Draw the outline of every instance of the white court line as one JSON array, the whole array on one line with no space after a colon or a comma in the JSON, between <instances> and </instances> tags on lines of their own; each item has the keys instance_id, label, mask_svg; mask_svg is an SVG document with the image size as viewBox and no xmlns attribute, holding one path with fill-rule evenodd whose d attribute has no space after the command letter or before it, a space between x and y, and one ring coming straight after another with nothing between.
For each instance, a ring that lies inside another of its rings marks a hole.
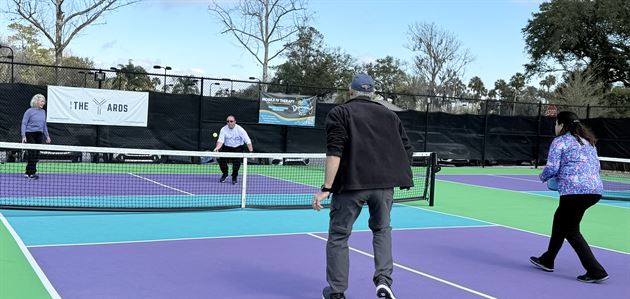
<instances>
[{"instance_id":1,"label":"white court line","mask_svg":"<svg viewBox=\"0 0 630 299\"><path fill-rule=\"evenodd\" d=\"M29 245L28 248L36 248L81 246L102 245L128 244L139 243L146 243L176 241L199 240L222 239L242 238L259 237L289 236L296 235L301 235L309 233L318 234L329 233L326 231L322 231L320 232L300 232L288 233L266 234L240 235L217 236L205 237L179 238L161 239L145 240L123 241L102 242L82 243L55 244L39 245ZM435 227L411 228L407 228L393 229L393 231L424 230L439 229L468 228L474 228L493 227L497 225L471 225L469 226L457 226ZM362 230L353 230L353 232L372 232L368 229Z\"/></svg>"},{"instance_id":2,"label":"white court line","mask_svg":"<svg viewBox=\"0 0 630 299\"><path fill-rule=\"evenodd\" d=\"M496 190L504 191L508 191L520 193L527 194L535 195L536 196L549 198L550 197L545 195L534 193L530 193L526 191L517 191L509 189L505 189L501 188L493 187L479 185L448 180L444 179L435 179L443 182L456 184L474 187ZM481 221L479 220L478 220L476 221Z\"/></svg>"},{"instance_id":3,"label":"white court line","mask_svg":"<svg viewBox=\"0 0 630 299\"><path fill-rule=\"evenodd\" d=\"M457 217L488 223L493 225L507 228L520 231L537 235L542 236L549 237L549 235L544 234L526 230L518 228L500 224L495 223L488 221L482 220L475 218L464 216L438 211L430 210L425 208L414 206L409 205L404 205L411 208L419 209L421 210L428 211L445 215ZM441 181L450 183L483 188L497 190L506 191L510 191L503 189L483 186L464 183L454 182L446 180L439 180ZM626 255L630 255L630 253L604 247L589 244L590 247L596 248ZM533 193L520 192L520 193L529 194L537 196L549 198L549 196ZM396 203L399 205L403 205L405 204L400 203Z\"/></svg>"},{"instance_id":4,"label":"white court line","mask_svg":"<svg viewBox=\"0 0 630 299\"><path fill-rule=\"evenodd\" d=\"M612 202L615 200L607 199L602 199L596 204L599 206L605 206L623 209L626 209L630 210L630 206L627 207L622 205L617 205ZM550 198L558 199L558 196L554 195L536 194L539 195L544 195ZM535 194L537 193L524 192L520 192L519 193L531 194ZM547 191L541 191L544 192L549 192Z\"/></svg>"},{"instance_id":5,"label":"white court line","mask_svg":"<svg viewBox=\"0 0 630 299\"><path fill-rule=\"evenodd\" d=\"M27 248L22 240L4 216L0 212L0 220L4 225L7 229L12 237L15 241L23 254L38 277L49 294L53 299L60 299L60 296L51 283L45 274L39 266L36 261Z\"/></svg>"},{"instance_id":6,"label":"white court line","mask_svg":"<svg viewBox=\"0 0 630 299\"><path fill-rule=\"evenodd\" d=\"M542 185L545 183L543 183L539 180L530 179L522 178L513 177L501 175L497 175L491 174L489 175L492 176L504 178L518 180L526 181L531 182L537 182Z\"/></svg>"},{"instance_id":7,"label":"white court line","mask_svg":"<svg viewBox=\"0 0 630 299\"><path fill-rule=\"evenodd\" d=\"M268 178L278 180L287 182L299 185L307 186L308 187L312 187L318 189L318 187L313 185L310 185L306 183L297 182L286 179L279 178L268 175L258 174L254 174L254 175Z\"/></svg>"},{"instance_id":8,"label":"white court line","mask_svg":"<svg viewBox=\"0 0 630 299\"><path fill-rule=\"evenodd\" d=\"M486 298L491 299L496 299L496 297L491 296L481 292L465 287L460 285L420 271L414 269L397 263L393 263L394 266L402 269L437 281L473 294ZM371 258L375 257L373 255L350 246L348 248L353 251ZM323 237L311 233L307 233L307 235L311 236L320 240L327 241L327 239Z\"/></svg>"},{"instance_id":9,"label":"white court line","mask_svg":"<svg viewBox=\"0 0 630 299\"><path fill-rule=\"evenodd\" d=\"M435 179L437 180L450 183L463 185L468 186L497 190L514 192L518 193L532 195L541 197L552 198L556 198L555 196L551 196L543 194L535 193L533 192L539 192L537 191L518 191L509 189L505 189L494 187L485 186L467 183L452 181L444 179ZM626 207L618 205L611 204L604 202L599 201L598 205L600 205L623 209L630 209L629 207ZM512 178L510 177L504 177L507 178ZM481 220L476 220L479 221Z\"/></svg>"},{"instance_id":10,"label":"white court line","mask_svg":"<svg viewBox=\"0 0 630 299\"><path fill-rule=\"evenodd\" d=\"M520 178L498 175L490 175L493 176L510 179L520 180L532 182L537 182L543 184L540 180L536 180ZM617 205L606 202L601 201L597 204L602 205L609 206L617 208L628 209L630 209L630 207L620 206L622 205ZM536 191L514 191L516 192L532 194L536 194L534 193L529 193L532 192L538 192ZM546 196L555 198L555 196ZM602 198L604 199L602 200L610 200L608 199ZM508 190L510 189L505 189Z\"/></svg>"},{"instance_id":11,"label":"white court line","mask_svg":"<svg viewBox=\"0 0 630 299\"><path fill-rule=\"evenodd\" d=\"M133 176L150 182L175 191L189 195L194 195L194 194L177 188L166 185L151 179L132 173L128 173L128 174Z\"/></svg>"}]
</instances>

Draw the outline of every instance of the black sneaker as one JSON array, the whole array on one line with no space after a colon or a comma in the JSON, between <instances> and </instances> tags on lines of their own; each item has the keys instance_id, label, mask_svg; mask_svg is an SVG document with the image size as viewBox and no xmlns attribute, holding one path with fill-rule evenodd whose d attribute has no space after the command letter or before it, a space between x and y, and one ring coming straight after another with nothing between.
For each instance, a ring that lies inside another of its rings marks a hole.
<instances>
[{"instance_id":1,"label":"black sneaker","mask_svg":"<svg viewBox=\"0 0 630 299\"><path fill-rule=\"evenodd\" d=\"M376 287L376 296L379 298L394 299L396 298L390 286L385 282L379 282L379 283Z\"/></svg>"},{"instance_id":2,"label":"black sneaker","mask_svg":"<svg viewBox=\"0 0 630 299\"><path fill-rule=\"evenodd\" d=\"M540 261L540 258L531 256L529 260L530 260L530 262L538 268L544 271L549 272L553 272L555 268L546 266Z\"/></svg>"},{"instance_id":3,"label":"black sneaker","mask_svg":"<svg viewBox=\"0 0 630 299\"><path fill-rule=\"evenodd\" d=\"M586 274L576 277L578 278L576 279L581 282L590 283L596 283L604 281L608 279L610 275L606 274L600 275L598 276Z\"/></svg>"},{"instance_id":4,"label":"black sneaker","mask_svg":"<svg viewBox=\"0 0 630 299\"><path fill-rule=\"evenodd\" d=\"M238 181L237 178L232 178L232 184L237 184Z\"/></svg>"},{"instance_id":5,"label":"black sneaker","mask_svg":"<svg viewBox=\"0 0 630 299\"><path fill-rule=\"evenodd\" d=\"M225 182L225 181L227 177L227 175L222 175L219 181L221 183Z\"/></svg>"},{"instance_id":6,"label":"black sneaker","mask_svg":"<svg viewBox=\"0 0 630 299\"><path fill-rule=\"evenodd\" d=\"M345 299L345 297L344 293L333 293L332 287L328 286L323 289L322 296L323 299Z\"/></svg>"}]
</instances>

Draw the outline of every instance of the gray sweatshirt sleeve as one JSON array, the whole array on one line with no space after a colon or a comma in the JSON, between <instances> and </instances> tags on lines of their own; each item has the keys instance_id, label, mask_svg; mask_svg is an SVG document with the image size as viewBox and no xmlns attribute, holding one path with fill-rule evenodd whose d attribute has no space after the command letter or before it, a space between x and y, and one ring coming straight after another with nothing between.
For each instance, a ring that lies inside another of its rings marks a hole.
<instances>
[{"instance_id":1,"label":"gray sweatshirt sleeve","mask_svg":"<svg viewBox=\"0 0 630 299\"><path fill-rule=\"evenodd\" d=\"M33 110L29 109L24 113L21 125L21 134L22 138L25 138L26 136L26 130L27 124L32 114L32 111Z\"/></svg>"}]
</instances>

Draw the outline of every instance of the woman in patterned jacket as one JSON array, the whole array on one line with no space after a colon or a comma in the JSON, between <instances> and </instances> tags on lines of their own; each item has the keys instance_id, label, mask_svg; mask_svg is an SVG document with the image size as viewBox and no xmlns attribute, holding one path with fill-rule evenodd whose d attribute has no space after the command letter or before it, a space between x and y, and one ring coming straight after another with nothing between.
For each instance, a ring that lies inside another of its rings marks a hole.
<instances>
[{"instance_id":1,"label":"woman in patterned jacket","mask_svg":"<svg viewBox=\"0 0 630 299\"><path fill-rule=\"evenodd\" d=\"M547 251L539 257L531 257L529 261L539 268L550 273L554 270L554 261L565 239L569 242L575 251L587 273L576 278L582 282L602 282L610 277L594 256L588 244L580 232L580 223L586 210L598 202L603 192L603 185L599 174L600 170L600 165L595 146L595 137L588 129L581 124L576 113L564 111L557 114L555 129L556 136L550 147L546 166L540 176L541 181L545 182L553 178L557 179L560 202L553 219L552 231Z\"/></svg>"}]
</instances>

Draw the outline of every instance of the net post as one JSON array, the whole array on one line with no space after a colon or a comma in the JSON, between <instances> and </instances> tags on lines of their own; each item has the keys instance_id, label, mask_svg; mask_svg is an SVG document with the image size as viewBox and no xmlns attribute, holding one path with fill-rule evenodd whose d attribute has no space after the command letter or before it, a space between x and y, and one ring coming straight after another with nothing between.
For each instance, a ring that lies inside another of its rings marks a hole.
<instances>
[{"instance_id":1,"label":"net post","mask_svg":"<svg viewBox=\"0 0 630 299\"><path fill-rule=\"evenodd\" d=\"M430 157L431 163L431 167L430 165L431 170L430 179L430 183L429 206L434 206L434 199L435 179L435 173L439 170L437 164L437 153L432 152Z\"/></svg>"},{"instance_id":2,"label":"net post","mask_svg":"<svg viewBox=\"0 0 630 299\"><path fill-rule=\"evenodd\" d=\"M247 187L248 167L248 160L247 155L244 155L243 160L243 172L242 177L243 175L242 184L241 203L241 208L245 208L246 206L246 191Z\"/></svg>"}]
</instances>

